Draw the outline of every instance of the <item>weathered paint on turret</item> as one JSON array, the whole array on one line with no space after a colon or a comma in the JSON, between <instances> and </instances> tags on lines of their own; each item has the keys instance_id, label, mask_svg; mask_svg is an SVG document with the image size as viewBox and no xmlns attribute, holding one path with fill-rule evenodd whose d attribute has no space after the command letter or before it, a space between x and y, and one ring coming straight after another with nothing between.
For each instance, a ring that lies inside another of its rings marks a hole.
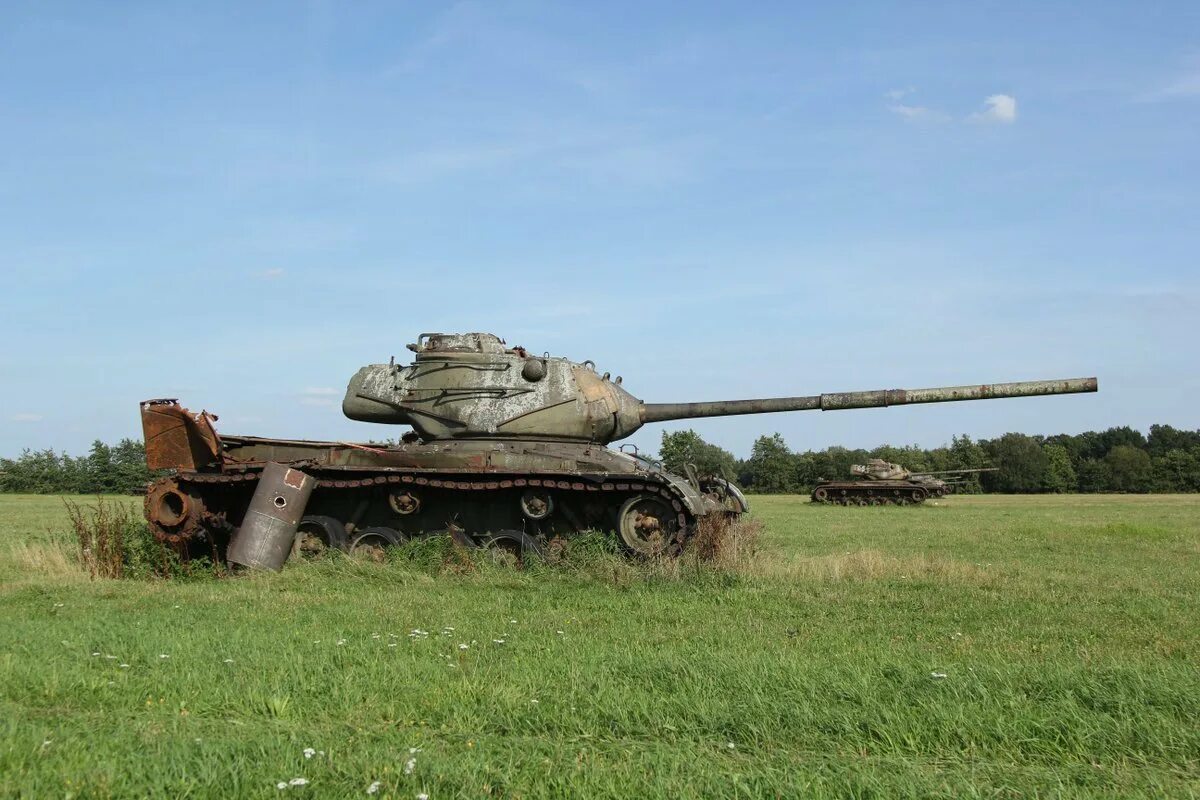
<instances>
[{"instance_id":1,"label":"weathered paint on turret","mask_svg":"<svg viewBox=\"0 0 1200 800\"><path fill-rule=\"evenodd\" d=\"M492 333L467 334L424 334L409 348L417 354L413 364L404 366L393 363L364 366L350 381L343 404L344 414L353 420L412 425L425 441L464 438L507 438L552 439L605 444L629 436L645 423L692 418L812 410L837 410L1048 395L1098 391L1096 378L972 385L937 388L879 390L781 398L682 403L642 403L606 374L598 374L591 362L576 363L560 357L530 355L524 348L509 348Z\"/></svg>"}]
</instances>

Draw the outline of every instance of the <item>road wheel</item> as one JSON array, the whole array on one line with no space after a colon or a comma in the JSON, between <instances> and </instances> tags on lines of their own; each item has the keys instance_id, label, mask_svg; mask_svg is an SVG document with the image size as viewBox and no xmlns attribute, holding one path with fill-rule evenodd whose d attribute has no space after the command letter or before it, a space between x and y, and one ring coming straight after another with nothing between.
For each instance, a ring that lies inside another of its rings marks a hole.
<instances>
[{"instance_id":1,"label":"road wheel","mask_svg":"<svg viewBox=\"0 0 1200 800\"><path fill-rule=\"evenodd\" d=\"M665 554L675 546L679 527L677 514L666 500L650 495L638 495L627 500L620 509L618 531L622 541L631 551L644 556L656 556Z\"/></svg>"},{"instance_id":2,"label":"road wheel","mask_svg":"<svg viewBox=\"0 0 1200 800\"><path fill-rule=\"evenodd\" d=\"M291 554L292 559L309 559L321 556L331 549L348 550L348 538L345 527L340 521L332 517L317 515L304 516L298 527Z\"/></svg>"},{"instance_id":3,"label":"road wheel","mask_svg":"<svg viewBox=\"0 0 1200 800\"><path fill-rule=\"evenodd\" d=\"M385 526L374 526L362 530L354 539L350 546L351 555L381 563L386 560L386 549L401 545L407 539L399 531Z\"/></svg>"}]
</instances>

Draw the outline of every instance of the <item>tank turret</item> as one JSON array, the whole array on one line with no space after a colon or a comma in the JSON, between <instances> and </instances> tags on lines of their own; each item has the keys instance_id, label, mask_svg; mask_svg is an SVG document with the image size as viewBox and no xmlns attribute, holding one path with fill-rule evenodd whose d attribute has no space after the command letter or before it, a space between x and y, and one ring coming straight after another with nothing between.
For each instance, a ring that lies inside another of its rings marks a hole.
<instances>
[{"instance_id":1,"label":"tank turret","mask_svg":"<svg viewBox=\"0 0 1200 800\"><path fill-rule=\"evenodd\" d=\"M427 333L408 346L416 355L411 365L379 364L362 367L349 383L343 404L343 414L354 420L411 425L423 440L496 438L547 439L606 444L629 436L645 423L704 417L810 410L835 410L1074 393L1098 391L1096 378L973 385L937 388L877 390L779 398L683 403L644 403L622 388L621 378L599 373L591 361L577 363L561 357L535 356L521 347L508 348L501 338L485 333L451 334Z\"/></svg>"}]
</instances>

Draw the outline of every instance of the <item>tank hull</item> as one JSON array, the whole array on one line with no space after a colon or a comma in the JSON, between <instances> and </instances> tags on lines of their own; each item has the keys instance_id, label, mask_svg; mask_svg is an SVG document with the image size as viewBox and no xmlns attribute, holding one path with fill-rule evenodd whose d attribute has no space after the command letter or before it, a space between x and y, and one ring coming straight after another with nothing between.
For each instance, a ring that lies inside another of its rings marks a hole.
<instances>
[{"instance_id":1,"label":"tank hull","mask_svg":"<svg viewBox=\"0 0 1200 800\"><path fill-rule=\"evenodd\" d=\"M394 532L397 541L449 533L462 543L482 544L504 534L544 548L585 530L614 531L631 550L677 550L704 517L745 512L745 499L716 482L692 481L668 472L649 461L599 445L531 440L462 440L384 445L219 435L208 463L176 467L175 474L151 484L146 496L146 517L157 537L182 549L225 557L231 536L246 522L247 509L266 466L276 463L308 474L317 482L307 503L302 530L319 537L325 547L346 548L362 530L379 529ZM629 533L621 514L635 513L646 529ZM161 404L155 407L156 416L165 413Z\"/></svg>"},{"instance_id":2,"label":"tank hull","mask_svg":"<svg viewBox=\"0 0 1200 800\"><path fill-rule=\"evenodd\" d=\"M813 502L840 505L909 505L922 503L932 495L929 488L920 484L903 480L863 480L861 481L829 481L823 482L814 487L811 497Z\"/></svg>"}]
</instances>

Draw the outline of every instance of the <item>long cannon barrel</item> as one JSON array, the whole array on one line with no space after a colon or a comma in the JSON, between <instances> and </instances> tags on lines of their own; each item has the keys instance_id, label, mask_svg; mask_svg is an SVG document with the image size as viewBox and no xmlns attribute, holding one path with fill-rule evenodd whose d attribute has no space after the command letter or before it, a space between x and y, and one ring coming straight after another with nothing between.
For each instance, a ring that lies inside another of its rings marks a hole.
<instances>
[{"instance_id":1,"label":"long cannon barrel","mask_svg":"<svg viewBox=\"0 0 1200 800\"><path fill-rule=\"evenodd\" d=\"M920 475L925 476L950 475L954 475L970 473L980 473L985 472L998 471L999 468L992 467L990 468L978 468L951 470L936 471L919 473Z\"/></svg>"},{"instance_id":2,"label":"long cannon barrel","mask_svg":"<svg viewBox=\"0 0 1200 800\"><path fill-rule=\"evenodd\" d=\"M949 402L1093 392L1098 390L1097 377L1075 379L1017 382L919 389L899 389L823 394L814 396L686 403L643 403L641 407L642 422L650 422L705 417L810 410L838 410L924 403Z\"/></svg>"}]
</instances>

